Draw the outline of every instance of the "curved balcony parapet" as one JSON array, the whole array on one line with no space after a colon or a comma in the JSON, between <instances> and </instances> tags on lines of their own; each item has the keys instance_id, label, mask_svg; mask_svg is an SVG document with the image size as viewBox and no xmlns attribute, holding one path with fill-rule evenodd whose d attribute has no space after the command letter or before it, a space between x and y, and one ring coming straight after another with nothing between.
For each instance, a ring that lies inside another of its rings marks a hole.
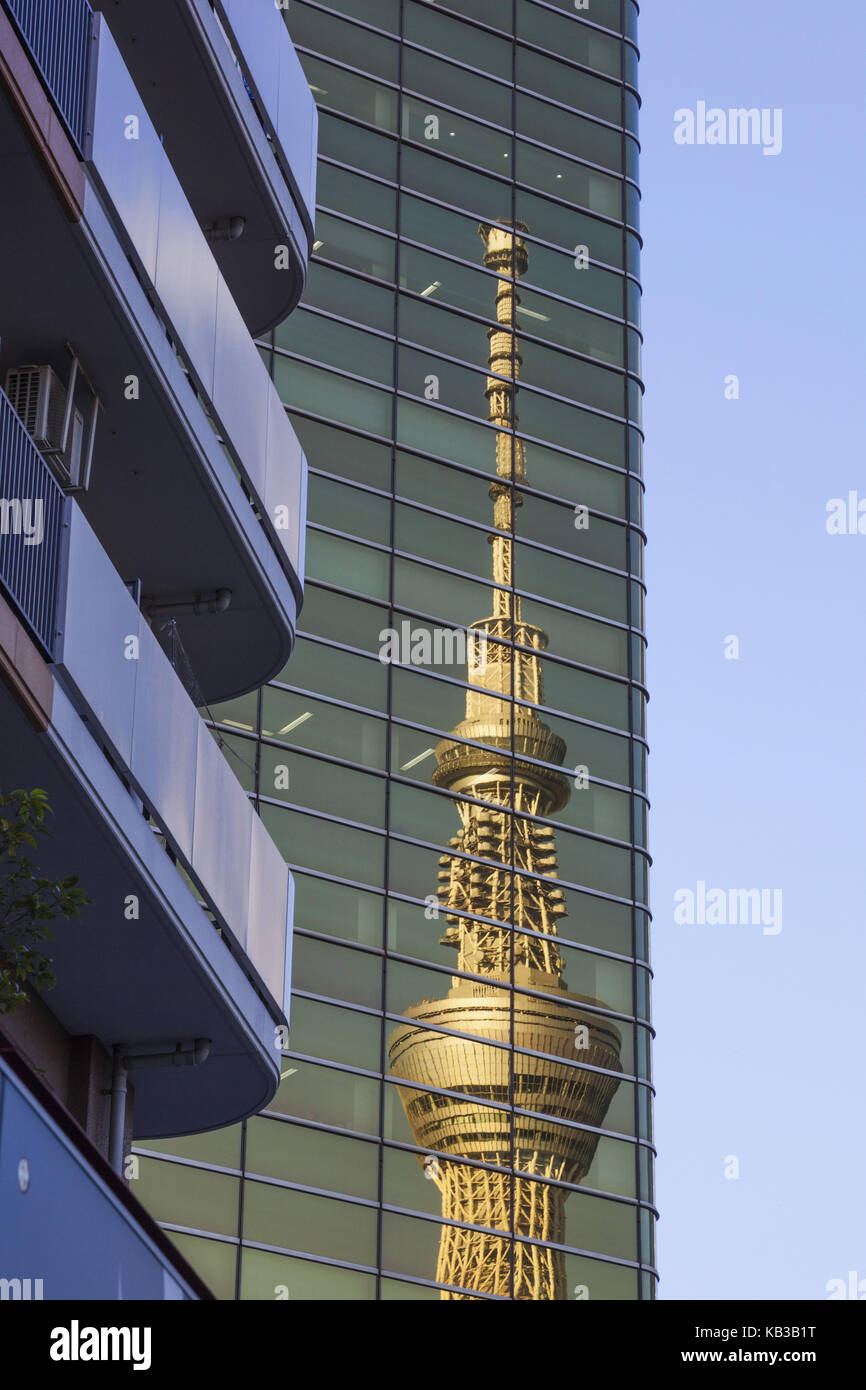
<instances>
[{"instance_id":1,"label":"curved balcony parapet","mask_svg":"<svg viewBox=\"0 0 866 1390\"><path fill-rule=\"evenodd\" d=\"M299 443L268 374L103 17L95 15L86 162L124 237L136 270L154 296L169 331L260 514L260 520L282 562L299 601L303 592L303 515L306 463Z\"/></svg>"}]
</instances>

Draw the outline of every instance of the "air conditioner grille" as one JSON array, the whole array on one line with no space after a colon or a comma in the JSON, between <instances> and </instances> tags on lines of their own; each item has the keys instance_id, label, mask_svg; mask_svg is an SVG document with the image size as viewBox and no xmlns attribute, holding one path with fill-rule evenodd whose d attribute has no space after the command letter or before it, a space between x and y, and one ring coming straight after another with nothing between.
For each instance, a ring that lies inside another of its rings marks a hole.
<instances>
[{"instance_id":1,"label":"air conditioner grille","mask_svg":"<svg viewBox=\"0 0 866 1390\"><path fill-rule=\"evenodd\" d=\"M28 365L8 369L6 376L6 395L36 445L46 456L46 460L64 486L77 485L80 471L83 442L83 421L80 411L73 405L66 449L61 454L68 393L50 365Z\"/></svg>"},{"instance_id":2,"label":"air conditioner grille","mask_svg":"<svg viewBox=\"0 0 866 1390\"><path fill-rule=\"evenodd\" d=\"M40 389L43 369L36 367L11 368L7 373L6 384L6 393L12 405L31 437L36 437L39 421Z\"/></svg>"}]
</instances>

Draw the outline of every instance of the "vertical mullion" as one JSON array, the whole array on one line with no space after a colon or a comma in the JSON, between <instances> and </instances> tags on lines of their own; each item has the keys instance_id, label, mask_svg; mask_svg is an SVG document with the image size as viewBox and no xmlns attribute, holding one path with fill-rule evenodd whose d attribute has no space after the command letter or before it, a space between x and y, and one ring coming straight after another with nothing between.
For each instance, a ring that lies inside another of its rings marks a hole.
<instances>
[{"instance_id":1,"label":"vertical mullion","mask_svg":"<svg viewBox=\"0 0 866 1390\"><path fill-rule=\"evenodd\" d=\"M510 803L509 846L510 858L509 891L510 941L509 963L510 985L509 1035L510 1047L509 1076L509 1161L510 1289L512 1302L516 1293L515 1274L517 1258L515 1223L517 1167L514 1070L516 1037L515 1030L516 864L515 810L516 794L515 761L515 683L516 653L514 624L517 557L516 540L515 474L517 407L518 386L516 372L517 297L516 250L517 193L516 184L517 152L517 0L512 0L511 47L511 232L511 351L510 374L512 379L510 432L510 500L511 541L510 606L512 618L511 642L509 727L510 731Z\"/></svg>"},{"instance_id":2,"label":"vertical mullion","mask_svg":"<svg viewBox=\"0 0 866 1390\"><path fill-rule=\"evenodd\" d=\"M382 937L380 1057L378 1198L375 1297L382 1302L383 1233L384 1217L384 1174L387 1098L384 1077L389 1068L386 1015L387 1007L390 903L392 747L393 737L393 666L389 663L386 670L385 742L384 879ZM398 46L398 83L396 125L396 165L394 261L393 265L392 374L389 529L388 626L394 628L395 533L396 519L396 455L398 431L399 385L399 304L402 210L402 175L405 0L400 0Z\"/></svg>"}]
</instances>

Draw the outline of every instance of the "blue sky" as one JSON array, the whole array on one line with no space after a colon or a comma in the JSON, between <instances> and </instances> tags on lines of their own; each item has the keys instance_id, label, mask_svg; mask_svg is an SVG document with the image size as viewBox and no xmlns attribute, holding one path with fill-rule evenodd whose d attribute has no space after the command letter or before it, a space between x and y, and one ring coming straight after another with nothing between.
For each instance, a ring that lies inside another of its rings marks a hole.
<instances>
[{"instance_id":1,"label":"blue sky","mask_svg":"<svg viewBox=\"0 0 866 1390\"><path fill-rule=\"evenodd\" d=\"M667 1299L826 1299L829 1279L866 1278L864 1044L864 903L866 899L866 535L828 535L826 503L855 491L866 501L862 320L864 295L862 159L866 140L862 64L866 43L866 7L852 0L826 6L796 0L645 0L641 18L643 235L649 654L656 1054L660 1293ZM782 108L783 145L777 158L750 146L679 146L674 141L674 112L704 100L709 107ZM770 936L758 925L677 925L673 894L700 881L709 888L782 889L782 931ZM740 399L724 398L728 375L739 377ZM728 636L739 638L739 660L724 659ZM739 1159L739 1178L724 1177L728 1157Z\"/></svg>"}]
</instances>

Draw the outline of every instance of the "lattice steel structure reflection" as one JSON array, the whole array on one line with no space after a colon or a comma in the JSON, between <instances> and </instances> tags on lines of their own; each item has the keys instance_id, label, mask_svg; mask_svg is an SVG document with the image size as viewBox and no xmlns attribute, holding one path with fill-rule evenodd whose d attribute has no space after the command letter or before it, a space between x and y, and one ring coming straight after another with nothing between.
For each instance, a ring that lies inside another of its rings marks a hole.
<instances>
[{"instance_id":1,"label":"lattice steel structure reflection","mask_svg":"<svg viewBox=\"0 0 866 1390\"><path fill-rule=\"evenodd\" d=\"M440 860L438 897L448 925L442 942L457 949L459 970L446 997L413 1005L388 1043L392 1068L405 1081L400 1094L418 1145L448 1157L427 1166L443 1197L443 1224L436 1275L444 1300L489 1295L521 1300L565 1300L565 1254L534 1242L564 1243L566 1186L584 1180L595 1153L598 1136L573 1124L600 1127L618 1085L621 1036L616 1026L593 1010L601 1002L568 992L556 938L556 920L567 912L556 879L556 845L552 829L542 823L567 804L571 781L560 771L566 744L527 706L543 704L541 659L547 634L524 620L513 584L513 537L526 469L524 444L515 437L515 396L521 361L517 337L518 279L529 267L524 225L481 224L485 266L497 274L496 327L489 330L488 416L496 431L496 479L490 487L495 529L492 535L493 613L472 624L465 717L436 749L435 785L457 795L462 828ZM515 1115L512 1106L536 1113Z\"/></svg>"}]
</instances>

